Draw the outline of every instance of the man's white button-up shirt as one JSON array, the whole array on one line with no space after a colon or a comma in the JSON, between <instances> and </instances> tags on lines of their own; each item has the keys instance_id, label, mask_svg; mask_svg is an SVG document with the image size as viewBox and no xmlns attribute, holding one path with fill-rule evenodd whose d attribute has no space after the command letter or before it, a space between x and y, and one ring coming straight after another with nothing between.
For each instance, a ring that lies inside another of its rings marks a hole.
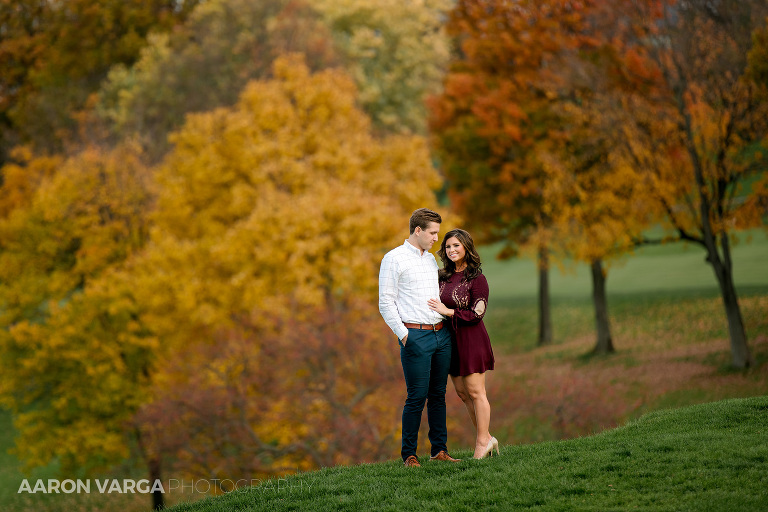
<instances>
[{"instance_id":1,"label":"man's white button-up shirt","mask_svg":"<svg viewBox=\"0 0 768 512\"><path fill-rule=\"evenodd\" d=\"M441 315L429 309L427 302L431 298L439 299L438 268L434 255L426 251L422 252L407 240L404 244L392 250L385 255L382 261L379 278L379 310L386 323L401 341L409 332L403 323L436 324L444 319Z\"/></svg>"}]
</instances>

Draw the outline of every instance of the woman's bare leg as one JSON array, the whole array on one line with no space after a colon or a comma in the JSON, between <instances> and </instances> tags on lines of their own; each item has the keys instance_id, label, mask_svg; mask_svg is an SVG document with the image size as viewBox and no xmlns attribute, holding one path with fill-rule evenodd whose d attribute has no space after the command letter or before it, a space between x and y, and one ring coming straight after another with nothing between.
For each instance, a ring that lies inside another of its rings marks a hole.
<instances>
[{"instance_id":1,"label":"woman's bare leg","mask_svg":"<svg viewBox=\"0 0 768 512\"><path fill-rule=\"evenodd\" d=\"M467 391L464 381L464 377L458 376L451 376L452 381L457 394L465 405L474 427L477 429L477 423L473 400L472 399Z\"/></svg>"},{"instance_id":2,"label":"woman's bare leg","mask_svg":"<svg viewBox=\"0 0 768 512\"><path fill-rule=\"evenodd\" d=\"M466 393L470 396L473 406L475 418L475 424L477 433L475 451L475 458L483 454L491 438L489 430L490 418L490 405L487 398L485 386L485 373L475 373L463 377L463 382Z\"/></svg>"}]
</instances>

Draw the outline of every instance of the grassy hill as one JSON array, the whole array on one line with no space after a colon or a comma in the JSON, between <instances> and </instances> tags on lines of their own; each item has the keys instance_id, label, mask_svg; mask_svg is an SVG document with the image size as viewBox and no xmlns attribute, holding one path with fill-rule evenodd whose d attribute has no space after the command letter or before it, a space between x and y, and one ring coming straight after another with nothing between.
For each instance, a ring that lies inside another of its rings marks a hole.
<instances>
[{"instance_id":1,"label":"grassy hill","mask_svg":"<svg viewBox=\"0 0 768 512\"><path fill-rule=\"evenodd\" d=\"M456 487L430 489L431 483L418 488L431 509L477 509L461 499L455 508L437 497L467 494L469 489L481 489L480 494L494 496L493 481L521 481L525 486L502 498L518 507L569 491L574 501L543 501L549 509L632 509L634 505L647 510L708 510L701 504L678 506L634 502L632 506L612 505L610 501L591 502L600 468L611 466L623 467L620 484L629 466L639 473L648 469L642 459L628 458L624 467L606 457L594 475L572 465L558 464L565 469L548 473L540 468L524 479L521 471L537 460L539 447L575 445L542 442L581 436L630 422L651 411L727 399L768 395L768 238L763 230L750 231L752 243L739 243L734 251L736 281L755 366L747 371L731 370L725 318L715 279L699 248L677 244L647 247L611 267L608 278L609 309L617 354L607 357L585 357L594 343L594 313L590 297L591 285L586 265L573 265L565 275L555 269L551 274L555 342L550 347L537 347L536 273L532 260L496 261L494 247L481 248L484 269L492 289L486 322L496 355L497 367L487 378L492 410L491 431L507 447L498 461L482 461L480 469L466 464L461 470L480 482L459 485L453 472L446 476ZM66 495L16 494L22 477L19 461L6 451L12 447L15 434L8 411L0 410L0 510L50 512L120 510L124 512L146 512L150 499L145 495ZM376 466L361 466L360 471L374 471L374 475L337 488L333 508L355 508L355 486L366 486L376 491L366 499L396 498L392 510L404 506L398 495L411 496L415 491L401 491L399 485L404 476L395 462ZM449 384L447 400L451 452L468 455L459 449L473 446L474 433L463 406ZM305 501L293 499L302 493L294 487L287 496L284 482L275 480L250 497L264 500L266 510L270 492L282 508ZM109 477L145 479L145 470L129 461ZM58 478L56 462L33 471L28 479ZM344 468L314 472L312 478L333 480ZM203 496L171 493L165 496L170 504ZM492 469L510 456L520 463L514 470ZM427 464L421 469L429 475L451 470ZM631 476L631 486L641 489L642 477ZM667 484L683 485L670 475ZM762 440L744 446L763 447ZM482 501L482 506L493 508L493 502ZM180 478L179 474L166 474L165 478ZM500 510L509 507L499 500ZM399 448L392 446L392 458ZM768 438L768 427L761 434Z\"/></svg>"},{"instance_id":2,"label":"grassy hill","mask_svg":"<svg viewBox=\"0 0 768 512\"><path fill-rule=\"evenodd\" d=\"M593 436L564 441L502 447L501 456L479 461L468 459L456 464L425 461L421 468L404 468L399 461L350 467L339 467L291 476L195 503L183 503L168 509L174 512L203 512L309 510L452 510L627 510L768 511L768 396L730 400L650 413L622 427ZM467 451L453 454L466 458L472 455Z\"/></svg>"}]
</instances>

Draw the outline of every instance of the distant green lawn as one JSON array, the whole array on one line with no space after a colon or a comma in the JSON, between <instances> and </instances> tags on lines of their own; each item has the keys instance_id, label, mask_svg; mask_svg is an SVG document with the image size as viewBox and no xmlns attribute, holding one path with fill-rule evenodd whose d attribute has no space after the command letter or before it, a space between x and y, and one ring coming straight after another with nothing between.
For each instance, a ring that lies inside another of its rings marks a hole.
<instances>
[{"instance_id":1,"label":"distant green lawn","mask_svg":"<svg viewBox=\"0 0 768 512\"><path fill-rule=\"evenodd\" d=\"M640 247L635 253L609 263L607 289L609 295L660 293L717 292L718 287L712 267L705 262L705 251L697 245L678 243ZM538 285L535 261L523 258L504 261L495 260L496 248L483 246L479 251L483 260L483 267L491 288L491 299L524 298L534 298L538 296ZM768 233L764 230L752 230L741 235L740 240L733 249L734 277L737 287L744 290L768 287ZM565 273L555 263L550 273L550 286L553 299L590 297L592 286L588 266L584 263L565 262Z\"/></svg>"},{"instance_id":2,"label":"distant green lawn","mask_svg":"<svg viewBox=\"0 0 768 512\"><path fill-rule=\"evenodd\" d=\"M4 409L0 409L0 504L5 504L15 494L19 484L19 461L7 451L13 446L13 437L15 433L12 424L11 416L10 412Z\"/></svg>"},{"instance_id":3,"label":"distant green lawn","mask_svg":"<svg viewBox=\"0 0 768 512\"><path fill-rule=\"evenodd\" d=\"M688 308L691 318L701 313L702 299L720 299L720 292L711 266L705 262L703 248L689 244L676 243L642 247L634 253L612 263L607 278L608 307L614 334L622 335L622 327L632 323L632 328L658 330L669 308ZM489 309L485 319L494 347L510 351L535 349L538 330L538 280L535 262L525 258L503 261L495 259L496 248L482 247L483 268L490 285ZM564 262L565 271L555 264L550 272L550 289L555 343L594 333L594 311L591 298L592 284L588 266L584 263ZM733 250L734 276L739 296L768 295L768 237L764 230L753 230L744 234ZM719 330L708 334L727 337L724 311L716 308L711 313L722 318ZM669 325L668 329L679 330L680 326ZM691 331L691 335L702 335L697 331Z\"/></svg>"},{"instance_id":4,"label":"distant green lawn","mask_svg":"<svg viewBox=\"0 0 768 512\"><path fill-rule=\"evenodd\" d=\"M502 447L502 456L478 461L469 459L470 451L453 453L465 459L458 463L432 462L424 454L422 468L404 468L400 461L349 467L335 467L288 477L194 503L183 503L169 509L175 512L281 511L374 510L388 511L421 510L471 511L488 510L605 511L609 510L698 511L768 511L768 396L754 398L729 400L685 408L651 413L625 426L593 436L565 441Z\"/></svg>"},{"instance_id":5,"label":"distant green lawn","mask_svg":"<svg viewBox=\"0 0 768 512\"><path fill-rule=\"evenodd\" d=\"M13 427L10 411L0 408L0 510L23 510L15 504L20 502L17 493L22 480L21 465L17 458L8 451L14 446L14 437L16 432ZM38 479L56 478L55 471L57 466L51 465L48 467L35 470L29 478Z\"/></svg>"}]
</instances>

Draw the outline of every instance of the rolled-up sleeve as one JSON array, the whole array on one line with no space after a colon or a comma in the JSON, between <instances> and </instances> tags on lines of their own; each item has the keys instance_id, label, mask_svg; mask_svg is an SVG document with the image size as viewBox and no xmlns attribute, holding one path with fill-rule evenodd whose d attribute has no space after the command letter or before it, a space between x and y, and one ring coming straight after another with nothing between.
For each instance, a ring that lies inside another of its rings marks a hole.
<instances>
[{"instance_id":1,"label":"rolled-up sleeve","mask_svg":"<svg viewBox=\"0 0 768 512\"><path fill-rule=\"evenodd\" d=\"M398 297L398 283L400 274L399 267L397 262L390 253L385 256L382 261L379 277L379 310L386 323L392 330L400 341L408 334L408 330L404 325L399 313L396 302Z\"/></svg>"}]
</instances>

